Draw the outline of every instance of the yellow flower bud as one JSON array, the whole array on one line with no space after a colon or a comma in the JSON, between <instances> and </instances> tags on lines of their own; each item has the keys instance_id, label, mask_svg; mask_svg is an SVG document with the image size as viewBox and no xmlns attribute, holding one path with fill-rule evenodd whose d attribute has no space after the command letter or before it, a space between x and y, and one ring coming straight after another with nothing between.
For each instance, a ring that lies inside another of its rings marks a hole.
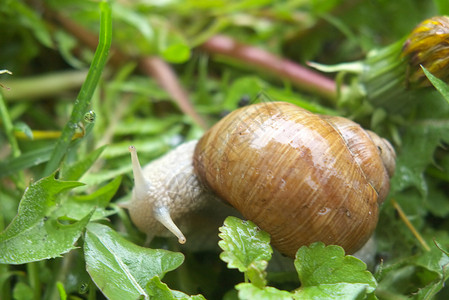
<instances>
[{"instance_id":1,"label":"yellow flower bud","mask_svg":"<svg viewBox=\"0 0 449 300\"><path fill-rule=\"evenodd\" d=\"M446 81L449 77L449 17L445 16L438 16L426 20L420 23L411 33L403 46L402 54L408 61L408 70L407 83L414 86L426 86L430 85L420 66L421 65L437 77Z\"/></svg>"}]
</instances>

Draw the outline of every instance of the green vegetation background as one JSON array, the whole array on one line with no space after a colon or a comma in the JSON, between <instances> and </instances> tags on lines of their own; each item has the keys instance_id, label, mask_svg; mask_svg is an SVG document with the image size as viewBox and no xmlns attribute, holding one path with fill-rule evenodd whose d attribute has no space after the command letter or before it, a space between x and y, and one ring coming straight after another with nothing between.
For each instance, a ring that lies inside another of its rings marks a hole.
<instances>
[{"instance_id":1,"label":"green vegetation background","mask_svg":"<svg viewBox=\"0 0 449 300\"><path fill-rule=\"evenodd\" d=\"M234 298L234 286L245 279L237 270L231 270L219 259L218 228L211 228L212 235L200 243L180 248L172 239L156 238L151 248L182 251L186 257L168 251L141 249L146 238L133 227L125 211L118 204L129 200L133 183L128 145L136 145L142 163L151 161L184 141L200 137L204 130L243 102L279 100L289 101L316 112L346 116L377 132L392 141L398 153L398 168L392 183L390 198L383 205L369 268L375 279L347 299L409 299L447 299L449 292L444 287L448 258L443 249L449 249L448 223L449 207L449 158L448 151L449 113L446 84L441 94L431 87L406 92L401 84L393 88L403 96L377 102L369 84L343 68L307 82L303 78L277 73L267 65L218 52L209 42L220 34L288 60L296 65L304 66L311 61L327 66L356 61L355 66L370 66L365 57L374 50L394 45L392 52L400 49L405 38L419 22L435 15L449 14L449 3L445 1L378 0L196 1L111 1L109 5L92 1L53 0L45 1L5 0L0 3L0 69L10 70L0 73L0 231L8 227L0 236L0 299L103 299L105 294L112 299L127 299L120 294L127 282L102 275L114 269L113 261L122 254L154 270L147 274L134 265L131 272L136 282L130 288L142 287L156 299L171 299L176 294L164 286L160 279L173 289L189 294L203 294L207 299ZM260 281L246 269L245 278L291 292L300 286L292 261L272 259L266 275L263 266L256 266ZM344 95L328 91L333 79L349 87ZM400 216L399 206L422 238L421 242ZM108 12L112 14L112 35L105 29ZM96 260L103 260L107 269L94 269ZM117 253L107 247L118 240ZM322 257L317 246L314 258ZM162 257L158 265L152 255Z\"/></svg>"}]
</instances>

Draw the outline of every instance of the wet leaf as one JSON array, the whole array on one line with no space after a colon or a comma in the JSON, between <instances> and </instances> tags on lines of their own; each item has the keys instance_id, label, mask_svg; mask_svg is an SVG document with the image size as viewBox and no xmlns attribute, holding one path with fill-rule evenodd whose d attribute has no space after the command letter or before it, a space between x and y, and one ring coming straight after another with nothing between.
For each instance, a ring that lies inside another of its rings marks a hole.
<instances>
[{"instance_id":1,"label":"wet leaf","mask_svg":"<svg viewBox=\"0 0 449 300\"><path fill-rule=\"evenodd\" d=\"M88 227L85 240L84 248L87 270L95 283L106 297L110 299L135 299L142 297L145 299L149 299L151 291L147 291L146 287L150 281L155 276L161 278L169 271L174 270L182 264L184 257L181 253L177 253L159 249L150 249L141 247L134 244L121 237L118 233L106 226L101 224L91 223Z\"/></svg>"}]
</instances>

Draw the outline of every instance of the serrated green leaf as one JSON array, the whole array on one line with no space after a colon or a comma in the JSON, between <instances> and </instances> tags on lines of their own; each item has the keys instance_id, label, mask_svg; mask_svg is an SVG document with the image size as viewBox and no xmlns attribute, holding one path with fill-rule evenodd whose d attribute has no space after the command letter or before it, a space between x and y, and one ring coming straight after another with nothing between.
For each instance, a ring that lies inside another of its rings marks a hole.
<instances>
[{"instance_id":1,"label":"serrated green leaf","mask_svg":"<svg viewBox=\"0 0 449 300\"><path fill-rule=\"evenodd\" d=\"M220 231L219 236L222 240L218 242L220 247L224 251L220 254L220 258L228 264L228 268L237 268L241 272L246 272L250 265L258 261L268 261L271 259L272 249L269 243L270 242L270 238L269 234L261 230L251 221L244 221L234 217L227 217L223 226L219 228Z\"/></svg>"},{"instance_id":2,"label":"serrated green leaf","mask_svg":"<svg viewBox=\"0 0 449 300\"><path fill-rule=\"evenodd\" d=\"M264 260L257 260L259 261L255 261L249 265L246 274L251 283L255 286L262 288L267 284L266 275L266 271L265 271L268 265L268 262Z\"/></svg>"},{"instance_id":3,"label":"serrated green leaf","mask_svg":"<svg viewBox=\"0 0 449 300\"><path fill-rule=\"evenodd\" d=\"M56 180L53 174L40 180L33 184L25 191L18 208L18 213L9 226L4 230L0 236L0 262L5 263L18 264L50 258L57 257L73 248L73 245L79 237L82 231L90 218L91 213L78 222L72 224L66 225L61 224L52 214L55 209L56 197L61 192L83 185L82 183L76 182Z\"/></svg>"},{"instance_id":4,"label":"serrated green leaf","mask_svg":"<svg viewBox=\"0 0 449 300\"><path fill-rule=\"evenodd\" d=\"M294 294L301 299L355 299L373 292L377 284L372 274L366 270L366 264L352 256L345 256L344 251L341 247L333 245L327 247L322 243L315 243L308 247L304 246L299 249L296 255L295 264L301 283L300 289ZM334 295L339 297L332 298Z\"/></svg>"},{"instance_id":5,"label":"serrated green leaf","mask_svg":"<svg viewBox=\"0 0 449 300\"><path fill-rule=\"evenodd\" d=\"M421 66L426 76L433 85L440 93L449 104L449 87L445 82L438 78L428 71L425 67Z\"/></svg>"},{"instance_id":6,"label":"serrated green leaf","mask_svg":"<svg viewBox=\"0 0 449 300\"><path fill-rule=\"evenodd\" d=\"M87 270L95 283L107 298L112 299L135 299L142 297L149 300L149 295L145 289L151 278L155 276L162 278L166 272L173 270L180 266L185 258L182 254L159 249L157 250L140 247L126 240L113 230L106 226L101 224L91 223L88 227L86 232L84 248Z\"/></svg>"},{"instance_id":7,"label":"serrated green leaf","mask_svg":"<svg viewBox=\"0 0 449 300\"><path fill-rule=\"evenodd\" d=\"M260 288L250 283L241 283L236 286L236 288L238 291L239 299L246 300L258 299L259 300L282 300L293 299L293 295L286 291L282 291L272 287L266 287ZM304 299L310 299L308 298L301 298Z\"/></svg>"},{"instance_id":8,"label":"serrated green leaf","mask_svg":"<svg viewBox=\"0 0 449 300\"><path fill-rule=\"evenodd\" d=\"M89 169L102 153L106 147L105 145L100 147L89 154L82 159L68 166L64 165L61 171L60 178L64 180L79 180L84 173Z\"/></svg>"}]
</instances>

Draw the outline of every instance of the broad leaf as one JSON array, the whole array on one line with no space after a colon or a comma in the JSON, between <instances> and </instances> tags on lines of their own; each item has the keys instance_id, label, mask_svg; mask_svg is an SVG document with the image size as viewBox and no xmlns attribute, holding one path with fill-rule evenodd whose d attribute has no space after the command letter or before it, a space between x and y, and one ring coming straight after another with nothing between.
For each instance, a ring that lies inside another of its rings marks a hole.
<instances>
[{"instance_id":1,"label":"broad leaf","mask_svg":"<svg viewBox=\"0 0 449 300\"><path fill-rule=\"evenodd\" d=\"M52 213L55 209L57 195L62 192L82 185L82 183L56 180L53 174L32 184L25 192L22 198L19 206L18 213L11 223L0 236L0 263L20 264L44 259L57 257L64 253L74 248L73 245L79 237L91 216L92 212L76 223L65 225L59 222L57 218Z\"/></svg>"},{"instance_id":2,"label":"broad leaf","mask_svg":"<svg viewBox=\"0 0 449 300\"><path fill-rule=\"evenodd\" d=\"M315 243L308 247L304 246L299 249L296 255L295 264L301 283L301 287L295 292L295 298L300 299L361 299L365 296L373 292L377 284L372 274L366 270L366 266L363 262L352 256L345 256L344 250L338 246L326 246L322 243Z\"/></svg>"},{"instance_id":3,"label":"broad leaf","mask_svg":"<svg viewBox=\"0 0 449 300\"><path fill-rule=\"evenodd\" d=\"M86 232L84 248L87 270L95 283L105 296L111 299L135 299L142 297L148 300L151 294L156 292L146 290L147 285L154 276L163 277L166 272L173 270L180 266L184 259L183 254L162 250L157 250L140 247L128 241L113 230L106 226L101 224L91 223L88 227Z\"/></svg>"}]
</instances>

